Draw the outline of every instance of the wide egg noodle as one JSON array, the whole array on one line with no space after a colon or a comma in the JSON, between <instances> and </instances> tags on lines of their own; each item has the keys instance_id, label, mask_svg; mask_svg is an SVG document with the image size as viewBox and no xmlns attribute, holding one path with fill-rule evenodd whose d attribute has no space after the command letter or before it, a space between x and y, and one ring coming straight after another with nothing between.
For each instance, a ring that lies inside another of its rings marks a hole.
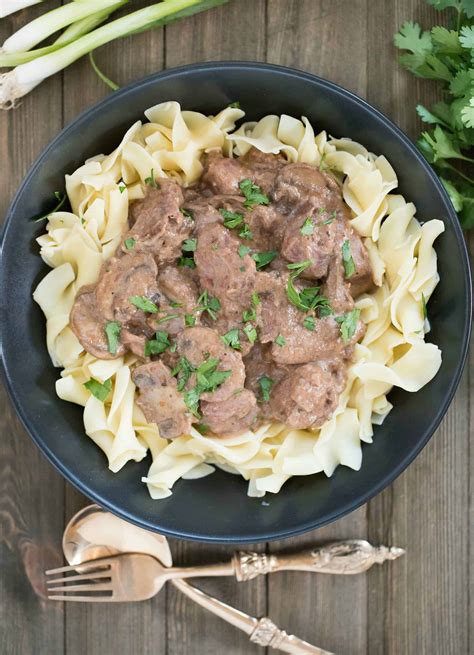
<instances>
[{"instance_id":1,"label":"wide egg noodle","mask_svg":"<svg viewBox=\"0 0 474 655\"><path fill-rule=\"evenodd\" d=\"M323 472L330 477L340 463L358 471L362 461L361 442L372 442L374 425L381 425L393 407L386 397L394 385L414 393L435 376L442 362L439 348L423 339L429 328L422 309L439 281L434 241L445 230L441 220L431 220L421 225L415 218L416 207L394 192L399 182L387 158L372 154L362 145L347 138L333 138L323 131L316 135L308 119L270 115L257 122L245 122L235 129L244 112L235 107L226 107L214 117L183 110L177 102L163 102L144 112L149 123L135 122L112 153L95 155L65 179L71 211L50 214L46 233L38 239L41 257L53 269L39 284L33 295L47 318L47 348L54 365L64 368L55 388L59 398L82 406L86 434L105 452L111 471L118 471L129 461L140 461L150 452L152 463L144 480L153 499L169 497L174 484L181 478L192 480L208 475L218 468L248 480L248 494L256 497L278 492L289 477ZM316 430L295 430L274 422L229 438L202 435L195 429L171 442L161 438L156 425L148 423L135 401L135 388L130 375L137 359L130 355L112 360L99 360L84 351L69 326L69 314L79 288L96 282L103 262L113 255L127 227L129 202L144 197L146 178L170 177L185 186L197 181L202 171L202 156L215 149L230 157L245 155L251 147L282 156L289 161L316 165L332 174L341 186L344 199L351 212L350 224L363 238L371 261L376 289L358 298L356 304L367 327L364 337L355 347L346 385L332 418ZM83 385L92 378L102 383L109 379L113 386L104 403L99 400Z\"/></svg>"}]
</instances>

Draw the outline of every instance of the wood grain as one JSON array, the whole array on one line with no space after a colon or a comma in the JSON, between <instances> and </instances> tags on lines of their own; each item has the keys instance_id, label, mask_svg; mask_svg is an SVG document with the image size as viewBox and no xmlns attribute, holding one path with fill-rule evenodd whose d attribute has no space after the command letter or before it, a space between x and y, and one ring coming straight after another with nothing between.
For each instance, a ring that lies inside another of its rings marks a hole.
<instances>
[{"instance_id":1,"label":"wood grain","mask_svg":"<svg viewBox=\"0 0 474 655\"><path fill-rule=\"evenodd\" d=\"M407 547L407 558L372 569L366 576L348 577L282 573L243 584L230 579L196 581L199 586L234 606L255 615L270 615L281 627L336 653L363 655L462 655L474 652L474 624L470 630L469 590L474 584L471 566L474 522L468 513L473 506L469 474L474 468L468 437L473 433L474 395L471 360L454 402L436 435L418 458L394 484L366 506L330 526L296 539L259 546L275 553L338 538L369 536L370 541ZM193 605L170 587L148 603L108 606L61 605L43 601L41 571L60 562L59 546L65 519L88 501L67 484L46 462L24 432L2 388L0 398L0 655L99 655L157 654L170 655L237 655L264 652L249 644L246 637ZM265 60L314 72L354 91L385 112L414 138L421 127L414 110L416 102L431 103L438 93L436 85L407 74L398 65L391 38L402 22L412 18L427 26L440 21L440 15L423 0L232 0L228 5L156 31L131 37L101 48L95 55L97 63L110 78L122 85L160 69L192 62L225 59ZM37 88L15 111L0 115L2 170L0 177L0 205L4 210L31 162L62 126L110 91L93 73L86 58ZM216 561L230 557L231 548L173 541L171 546L176 564ZM4 37L44 8L40 5L0 22L0 38ZM142 0L133 6L150 4Z\"/></svg>"}]
</instances>

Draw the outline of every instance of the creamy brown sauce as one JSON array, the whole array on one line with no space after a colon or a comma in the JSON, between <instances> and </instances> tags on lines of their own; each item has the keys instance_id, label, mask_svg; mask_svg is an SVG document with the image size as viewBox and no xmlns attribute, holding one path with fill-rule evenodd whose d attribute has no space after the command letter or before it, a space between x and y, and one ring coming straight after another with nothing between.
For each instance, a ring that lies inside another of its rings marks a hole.
<instances>
[{"instance_id":1,"label":"creamy brown sauce","mask_svg":"<svg viewBox=\"0 0 474 655\"><path fill-rule=\"evenodd\" d=\"M97 358L112 359L131 351L140 359L132 374L138 389L137 401L149 421L157 424L163 437L174 438L186 433L193 422L201 424L201 429L223 436L238 433L271 418L296 428L317 428L332 416L346 381L346 371L354 347L365 331L354 305L354 298L372 287L372 273L366 249L348 222L350 216L337 182L329 175L308 164L288 163L281 158L251 150L244 158L228 159L217 153L209 154L200 182L187 190L170 180L157 180L157 187L148 187L145 198L131 204L128 230L116 255L104 264L98 283L80 289L71 313L71 326L84 348Z\"/></svg>"}]
</instances>

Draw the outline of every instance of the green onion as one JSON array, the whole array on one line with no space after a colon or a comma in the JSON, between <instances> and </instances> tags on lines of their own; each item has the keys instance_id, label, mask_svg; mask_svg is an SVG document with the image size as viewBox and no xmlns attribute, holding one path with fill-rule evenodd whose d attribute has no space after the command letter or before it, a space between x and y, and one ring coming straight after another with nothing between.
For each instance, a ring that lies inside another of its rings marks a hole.
<instances>
[{"instance_id":1,"label":"green onion","mask_svg":"<svg viewBox=\"0 0 474 655\"><path fill-rule=\"evenodd\" d=\"M20 10L33 5L38 4L44 0L0 0L0 18L5 17Z\"/></svg>"},{"instance_id":2,"label":"green onion","mask_svg":"<svg viewBox=\"0 0 474 655\"><path fill-rule=\"evenodd\" d=\"M89 61L95 74L110 88L114 91L119 90L120 86L114 82L103 73L100 69L96 63L92 52L90 52L88 56L89 57Z\"/></svg>"},{"instance_id":3,"label":"green onion","mask_svg":"<svg viewBox=\"0 0 474 655\"><path fill-rule=\"evenodd\" d=\"M135 11L103 25L52 52L42 54L33 60L19 65L12 70L0 76L0 108L11 108L17 100L25 95L45 79L63 69L84 55L109 42L122 37L166 24L172 21L210 8L222 4L228 0L166 0ZM18 37L18 32L12 46L25 51L25 43L37 43L63 26L73 21L65 18L73 13L77 20L81 15L86 17L92 8L96 14L98 3L92 0L86 0L67 4L43 16L43 27L26 41L25 35ZM116 4L116 0L102 0L100 7L101 12L107 6L112 7ZM67 9L66 14L62 13L57 23L57 12L63 12ZM0 66L5 65L0 58Z\"/></svg>"},{"instance_id":4,"label":"green onion","mask_svg":"<svg viewBox=\"0 0 474 655\"><path fill-rule=\"evenodd\" d=\"M91 392L93 396L97 398L99 401L104 402L108 396L112 388L112 381L110 378L101 383L95 379L93 377L86 382L82 385Z\"/></svg>"}]
</instances>

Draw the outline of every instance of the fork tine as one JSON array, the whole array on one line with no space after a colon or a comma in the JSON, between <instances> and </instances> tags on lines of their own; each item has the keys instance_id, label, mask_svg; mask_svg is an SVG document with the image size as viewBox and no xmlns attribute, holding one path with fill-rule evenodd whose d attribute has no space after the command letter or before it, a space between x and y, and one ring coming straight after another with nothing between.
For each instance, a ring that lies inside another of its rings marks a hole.
<instances>
[{"instance_id":1,"label":"fork tine","mask_svg":"<svg viewBox=\"0 0 474 655\"><path fill-rule=\"evenodd\" d=\"M48 596L48 600L66 601L89 602L110 602L114 600L112 596L83 596L75 595L77 596L72 595L68 596L59 596L53 595L55 596Z\"/></svg>"},{"instance_id":2,"label":"fork tine","mask_svg":"<svg viewBox=\"0 0 474 655\"><path fill-rule=\"evenodd\" d=\"M45 575L53 575L59 573L65 573L75 571L81 572L79 573L106 568L104 567L110 568L111 564L113 563L114 559L113 557L109 557L82 563L74 565L61 567L45 571Z\"/></svg>"},{"instance_id":3,"label":"fork tine","mask_svg":"<svg viewBox=\"0 0 474 655\"><path fill-rule=\"evenodd\" d=\"M112 582L108 583L101 583L83 584L63 586L53 587L48 587L48 592L66 592L64 593L75 591L113 591Z\"/></svg>"},{"instance_id":4,"label":"fork tine","mask_svg":"<svg viewBox=\"0 0 474 655\"><path fill-rule=\"evenodd\" d=\"M94 573L95 572L90 572L83 574L67 576L60 578L51 578L45 581L48 586L49 585L68 582L74 582L84 580L89 580L99 578L111 578L111 570L105 570Z\"/></svg>"}]
</instances>

